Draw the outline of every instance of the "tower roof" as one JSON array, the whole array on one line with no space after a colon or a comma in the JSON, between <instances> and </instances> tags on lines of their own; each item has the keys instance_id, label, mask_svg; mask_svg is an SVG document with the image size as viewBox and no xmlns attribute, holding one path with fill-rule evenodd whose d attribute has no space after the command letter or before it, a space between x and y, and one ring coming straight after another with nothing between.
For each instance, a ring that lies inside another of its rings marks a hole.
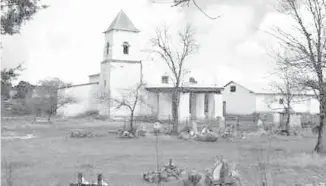
<instances>
[{"instance_id":1,"label":"tower roof","mask_svg":"<svg viewBox=\"0 0 326 186\"><path fill-rule=\"evenodd\" d=\"M109 27L105 32L108 32L114 30L120 30L134 32L140 32L133 24L128 17L124 12L125 11L121 10L120 11L115 18Z\"/></svg>"}]
</instances>

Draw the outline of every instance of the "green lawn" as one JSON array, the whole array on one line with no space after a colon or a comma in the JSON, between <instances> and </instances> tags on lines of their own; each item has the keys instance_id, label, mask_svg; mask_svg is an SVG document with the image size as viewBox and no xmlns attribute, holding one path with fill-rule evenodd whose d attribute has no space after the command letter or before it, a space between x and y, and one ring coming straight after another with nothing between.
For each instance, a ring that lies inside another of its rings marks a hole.
<instances>
[{"instance_id":1,"label":"green lawn","mask_svg":"<svg viewBox=\"0 0 326 186\"><path fill-rule=\"evenodd\" d=\"M14 165L15 186L43 186L66 185L75 180L77 172L83 172L87 180L95 180L97 173L102 173L107 181L113 185L150 185L142 180L142 174L147 171L155 169L155 142L153 136L131 140L119 139L107 133L109 129L117 128L120 124L101 121L83 120L73 120L57 122L53 124L32 124L27 120L22 119L16 121L2 120L2 127L6 128L2 132L3 136L9 131L24 134L34 131L39 138L23 140L1 140L2 150L2 174L1 185L7 185L5 172L4 159ZM237 141L233 143L222 141L211 143L178 140L174 137L162 136L159 143L159 163L167 163L169 158L173 159L180 168L193 169L203 171L211 166L215 155L224 155L227 159L237 161L239 165L240 173L244 179L245 185L252 186L259 182L261 173L257 167L258 159L265 159L269 153L270 164L268 170L277 186L292 185L296 183L312 183L313 179L326 182L326 158L319 158L313 159L307 155L302 154L311 152L316 140L313 136L301 138L279 138L271 140L271 148L266 137L253 137L243 141ZM80 126L103 136L85 139L73 139L69 137L71 128L80 128Z\"/></svg>"}]
</instances>

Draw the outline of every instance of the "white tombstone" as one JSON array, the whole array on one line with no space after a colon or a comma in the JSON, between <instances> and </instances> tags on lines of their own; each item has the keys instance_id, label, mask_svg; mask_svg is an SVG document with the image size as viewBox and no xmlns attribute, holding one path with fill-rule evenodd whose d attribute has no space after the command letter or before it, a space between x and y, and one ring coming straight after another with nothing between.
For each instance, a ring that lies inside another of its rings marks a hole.
<instances>
[{"instance_id":1,"label":"white tombstone","mask_svg":"<svg viewBox=\"0 0 326 186\"><path fill-rule=\"evenodd\" d=\"M263 121L260 119L258 119L257 124L258 127L263 127Z\"/></svg>"},{"instance_id":2,"label":"white tombstone","mask_svg":"<svg viewBox=\"0 0 326 186\"><path fill-rule=\"evenodd\" d=\"M153 129L157 131L161 129L161 124L159 122L155 122L153 126Z\"/></svg>"}]
</instances>

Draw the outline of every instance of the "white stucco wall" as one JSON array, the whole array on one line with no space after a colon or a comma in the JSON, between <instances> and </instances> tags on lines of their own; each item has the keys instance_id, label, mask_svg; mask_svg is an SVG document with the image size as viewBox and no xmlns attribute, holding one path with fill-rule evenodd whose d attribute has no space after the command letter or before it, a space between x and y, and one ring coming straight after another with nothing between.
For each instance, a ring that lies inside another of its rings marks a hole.
<instances>
[{"instance_id":1,"label":"white stucco wall","mask_svg":"<svg viewBox=\"0 0 326 186\"><path fill-rule=\"evenodd\" d=\"M319 105L320 107L319 102L317 99L311 99L310 105L310 109L311 113L319 113Z\"/></svg>"},{"instance_id":2,"label":"white stucco wall","mask_svg":"<svg viewBox=\"0 0 326 186\"><path fill-rule=\"evenodd\" d=\"M139 116L147 116L156 117L158 113L158 100L157 93L149 92L145 90L143 90L141 100L144 100L139 102L139 109L136 110L136 115Z\"/></svg>"},{"instance_id":3,"label":"white stucco wall","mask_svg":"<svg viewBox=\"0 0 326 186\"><path fill-rule=\"evenodd\" d=\"M114 62L110 63L110 70L111 68L110 75L110 84L111 92L114 93L114 91L119 91L119 89L129 89L134 90L140 82L141 71L141 67L140 63L119 63Z\"/></svg>"},{"instance_id":4,"label":"white stucco wall","mask_svg":"<svg viewBox=\"0 0 326 186\"><path fill-rule=\"evenodd\" d=\"M100 79L100 75L98 74L99 75L95 75L89 76L89 83L94 83L99 82Z\"/></svg>"},{"instance_id":5,"label":"white stucco wall","mask_svg":"<svg viewBox=\"0 0 326 186\"><path fill-rule=\"evenodd\" d=\"M158 119L163 120L167 119L171 119L172 121L172 97L171 93L159 93L159 101L158 106L159 104L159 110Z\"/></svg>"},{"instance_id":6,"label":"white stucco wall","mask_svg":"<svg viewBox=\"0 0 326 186\"><path fill-rule=\"evenodd\" d=\"M204 111L205 94L195 94L196 100L196 119L202 120L200 119L205 119L205 109Z\"/></svg>"},{"instance_id":7,"label":"white stucco wall","mask_svg":"<svg viewBox=\"0 0 326 186\"><path fill-rule=\"evenodd\" d=\"M256 100L255 95L245 88L235 83L230 83L228 86L224 87L223 96L223 98L226 103L226 113L229 114L252 114L256 109ZM230 89L231 86L236 86L236 92L231 92Z\"/></svg>"},{"instance_id":8,"label":"white stucco wall","mask_svg":"<svg viewBox=\"0 0 326 186\"><path fill-rule=\"evenodd\" d=\"M189 120L190 115L189 110L189 99L190 93L181 93L180 95L179 112L179 117L180 121L184 121Z\"/></svg>"},{"instance_id":9,"label":"white stucco wall","mask_svg":"<svg viewBox=\"0 0 326 186\"><path fill-rule=\"evenodd\" d=\"M257 112L278 112L283 110L285 106L280 105L278 101L276 101L282 98L285 99L285 97L280 95L261 94L257 94L256 97L256 106ZM299 112L318 113L319 111L319 103L315 98L309 97L304 97L306 98L299 97L301 98L294 98L292 103L292 107L295 112Z\"/></svg>"},{"instance_id":10,"label":"white stucco wall","mask_svg":"<svg viewBox=\"0 0 326 186\"><path fill-rule=\"evenodd\" d=\"M139 33L114 30L109 32L105 34L105 41L110 43L110 46L109 55L106 54L106 50L104 47L103 52L103 54L104 60L109 59L130 60L140 60L140 56L139 51L140 53L140 48L138 40L138 34ZM124 42L128 42L130 46L129 49L129 54L127 55L123 53L123 44Z\"/></svg>"},{"instance_id":11,"label":"white stucco wall","mask_svg":"<svg viewBox=\"0 0 326 186\"><path fill-rule=\"evenodd\" d=\"M111 67L109 63L101 63L100 66L101 66L100 73L100 78L99 83L100 91L103 93L108 93L110 88L110 72L111 68L109 67Z\"/></svg>"},{"instance_id":12,"label":"white stucco wall","mask_svg":"<svg viewBox=\"0 0 326 186\"><path fill-rule=\"evenodd\" d=\"M114 44L114 39L113 41L114 32L107 32L109 33L105 33L104 37L104 41L105 41L103 44L103 60L110 59L112 59L112 55L113 49L112 51ZM106 44L109 43L110 47L109 48L109 53L107 54Z\"/></svg>"},{"instance_id":13,"label":"white stucco wall","mask_svg":"<svg viewBox=\"0 0 326 186\"><path fill-rule=\"evenodd\" d=\"M65 96L70 96L74 97L77 101L77 103L73 104L68 104L58 109L57 114L70 117L68 116L75 116L79 114L85 113L87 111L93 110L97 110L97 104L95 104L96 98L95 100L94 93L96 93L98 89L98 84L90 84L88 85L77 86L59 90L58 94Z\"/></svg>"},{"instance_id":14,"label":"white stucco wall","mask_svg":"<svg viewBox=\"0 0 326 186\"><path fill-rule=\"evenodd\" d=\"M221 94L214 94L214 98L215 106L214 111L215 109L214 117L223 117L223 95Z\"/></svg>"}]
</instances>

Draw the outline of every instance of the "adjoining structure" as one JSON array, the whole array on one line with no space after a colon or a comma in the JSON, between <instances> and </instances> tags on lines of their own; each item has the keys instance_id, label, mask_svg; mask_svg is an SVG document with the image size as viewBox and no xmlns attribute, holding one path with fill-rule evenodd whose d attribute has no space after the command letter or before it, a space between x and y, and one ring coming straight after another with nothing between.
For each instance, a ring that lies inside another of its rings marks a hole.
<instances>
[{"instance_id":1,"label":"adjoining structure","mask_svg":"<svg viewBox=\"0 0 326 186\"><path fill-rule=\"evenodd\" d=\"M57 113L66 116L72 116L95 110L99 111L99 115L106 115L112 117L128 117L131 113L126 109L117 109L107 101L104 102L101 98L111 99L112 98L117 99L121 98L121 93L131 91L140 83L142 76L142 63L140 55L140 48L138 45L138 35L139 31L132 23L125 13L121 10L115 18L109 27L104 33L105 37L105 43L103 51L103 60L101 64L100 74L89 75L89 83L69 87L60 89L59 94L69 95L77 97L80 102L68 105L59 109ZM179 88L180 93L179 116L180 120L184 120L190 117L194 119L214 118L223 116L223 98L222 94L223 88L214 86L202 86L198 85L191 79L189 84ZM172 86L169 82L169 76L162 76L161 82L158 82L154 85L148 85L141 90L141 95L146 103L138 103L135 113L136 116L145 116L154 117L160 120L168 119L172 119Z\"/></svg>"},{"instance_id":2,"label":"adjoining structure","mask_svg":"<svg viewBox=\"0 0 326 186\"><path fill-rule=\"evenodd\" d=\"M268 113L283 112L284 107L282 105L285 99L285 95L274 93L267 90L262 90L254 91L240 84L233 81L231 81L224 86L223 97L223 104L225 108L225 112L228 114L234 114L245 115L255 113ZM296 95L291 105L293 110L298 113L307 113L314 114L319 112L319 103L314 94L307 94L303 95Z\"/></svg>"}]
</instances>

